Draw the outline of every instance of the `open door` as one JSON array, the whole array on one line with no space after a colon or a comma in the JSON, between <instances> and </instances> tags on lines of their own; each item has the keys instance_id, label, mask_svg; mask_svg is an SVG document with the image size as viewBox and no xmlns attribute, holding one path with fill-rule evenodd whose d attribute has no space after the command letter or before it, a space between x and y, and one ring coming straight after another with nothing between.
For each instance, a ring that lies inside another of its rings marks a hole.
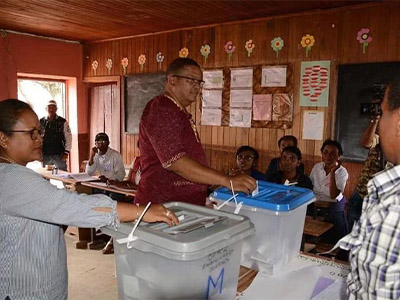
<instances>
[{"instance_id":1,"label":"open door","mask_svg":"<svg viewBox=\"0 0 400 300\"><path fill-rule=\"evenodd\" d=\"M115 83L109 83L93 86L90 89L89 109L90 111L90 141L89 145L93 146L95 135L100 132L106 132L110 139L110 147L120 152L121 123L120 104L120 95L119 86Z\"/></svg>"}]
</instances>

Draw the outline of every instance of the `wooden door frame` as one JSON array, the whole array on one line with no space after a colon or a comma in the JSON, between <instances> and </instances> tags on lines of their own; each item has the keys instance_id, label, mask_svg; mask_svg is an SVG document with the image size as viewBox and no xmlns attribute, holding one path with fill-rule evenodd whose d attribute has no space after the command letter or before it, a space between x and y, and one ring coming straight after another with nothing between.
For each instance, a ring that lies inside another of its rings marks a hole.
<instances>
[{"instance_id":1,"label":"wooden door frame","mask_svg":"<svg viewBox=\"0 0 400 300\"><path fill-rule=\"evenodd\" d=\"M97 77L85 77L83 78L83 82L85 86L85 88L90 88L92 84L93 85L104 84L110 83L108 84L116 84L119 91L119 100L118 98L119 103L120 123L119 142L119 146L120 150L122 150L122 146L123 130L122 125L124 121L123 116L123 102L120 100L123 99L123 92L121 88L121 76L99 76ZM90 121L88 117L89 124L90 126Z\"/></svg>"}]
</instances>

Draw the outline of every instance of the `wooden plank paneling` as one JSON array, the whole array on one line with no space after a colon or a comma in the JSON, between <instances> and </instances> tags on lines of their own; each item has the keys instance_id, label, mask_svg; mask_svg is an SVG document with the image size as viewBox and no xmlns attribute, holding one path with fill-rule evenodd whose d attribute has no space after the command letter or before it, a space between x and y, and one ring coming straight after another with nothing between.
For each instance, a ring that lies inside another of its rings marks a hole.
<instances>
[{"instance_id":1,"label":"wooden plank paneling","mask_svg":"<svg viewBox=\"0 0 400 300\"><path fill-rule=\"evenodd\" d=\"M190 52L189 56L198 61L204 69L216 68L261 65L291 64L293 72L292 81L294 106L293 127L289 129L251 128L238 128L207 126L200 125L200 103L189 108L198 127L201 139L212 167L223 169L234 163L234 154L238 146L248 144L256 148L260 154L259 169L264 172L270 159L278 155L277 139L286 134L292 134L299 138L299 147L302 151L306 166L306 171L310 171L314 163L320 161L320 148L323 141L307 141L302 139L302 119L304 110L315 110L324 111L325 117L324 139L333 138L336 102L337 68L338 64L385 61L395 61L400 59L399 31L400 27L400 3L388 2L377 6L370 6L354 9L341 9L328 12L317 12L266 20L258 20L232 24L220 25L124 39L117 41L84 45L84 62L83 69L86 76L93 76L91 62L96 58L99 62L98 76L108 75L104 65L107 57L112 56L114 64L112 74L123 75L119 60L126 55L129 59L128 74L147 72L165 71L169 62L178 57L179 50L186 46ZM331 60L331 69L329 107L325 108L299 107L299 84L301 61ZM138 136L123 135L122 150L126 164L138 153L136 145ZM370 28L373 39L364 55L362 52L362 45L356 40L357 32L362 28ZM351 178L345 190L348 197L357 182L361 164L346 163ZM302 36L308 33L314 35L316 42L307 58L300 43ZM278 35L284 39L285 45L277 57L270 45L271 40ZM237 48L230 61L224 49L225 42L232 40ZM210 44L211 52L206 63L199 50L203 44ZM245 43L250 38L257 45L249 58L244 47ZM136 58L143 53L148 60L142 72ZM155 55L161 51L165 57L161 67L155 60Z\"/></svg>"}]
</instances>

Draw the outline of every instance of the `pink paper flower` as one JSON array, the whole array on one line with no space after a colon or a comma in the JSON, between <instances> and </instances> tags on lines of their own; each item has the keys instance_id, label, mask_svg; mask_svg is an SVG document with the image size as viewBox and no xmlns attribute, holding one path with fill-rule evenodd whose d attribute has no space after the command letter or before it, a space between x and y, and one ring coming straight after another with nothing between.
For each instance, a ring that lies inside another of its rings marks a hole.
<instances>
[{"instance_id":1,"label":"pink paper flower","mask_svg":"<svg viewBox=\"0 0 400 300\"><path fill-rule=\"evenodd\" d=\"M233 53L235 52L236 48L236 46L234 46L232 41L228 41L225 45L224 47L225 51L228 55L228 59L230 62Z\"/></svg>"},{"instance_id":2,"label":"pink paper flower","mask_svg":"<svg viewBox=\"0 0 400 300\"><path fill-rule=\"evenodd\" d=\"M366 49L371 41L372 41L372 38L369 33L370 30L367 28L362 28L357 34L357 39L363 46L363 54L365 54L366 50Z\"/></svg>"}]
</instances>

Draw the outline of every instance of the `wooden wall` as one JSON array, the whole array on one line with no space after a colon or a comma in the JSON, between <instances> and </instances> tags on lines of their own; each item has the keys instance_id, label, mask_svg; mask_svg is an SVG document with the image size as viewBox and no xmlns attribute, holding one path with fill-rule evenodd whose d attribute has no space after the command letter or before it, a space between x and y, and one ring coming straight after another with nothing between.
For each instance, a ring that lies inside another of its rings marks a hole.
<instances>
[{"instance_id":1,"label":"wooden wall","mask_svg":"<svg viewBox=\"0 0 400 300\"><path fill-rule=\"evenodd\" d=\"M234 160L233 154L238 147L246 144L255 147L260 153L259 169L264 171L270 159L278 154L277 140L286 133L299 137L299 147L303 154L306 171L310 171L315 162L320 161L320 149L322 141L301 140L302 118L303 111L313 108L299 106L299 89L300 67L302 61L331 60L331 73L329 107L317 109L325 112L325 120L324 139L334 136L334 129L336 100L337 68L338 64L392 61L398 61L400 57L400 4L395 2L379 3L315 13L309 13L190 29L86 44L84 46L84 77L95 75L91 65L94 60L100 62L95 76L124 75L120 62L123 57L128 57L127 74L150 72L165 71L169 62L178 57L179 50L186 46L190 51L189 56L197 61L205 68L233 67L258 65L293 64L294 80L294 118L293 127L288 130L260 128L237 128L206 126L200 126L200 112L194 105L189 109L195 118L211 167L222 170L227 169ZM121 147L125 163L130 163L137 152L136 146L137 136L123 134ZM357 32L363 28L369 28L372 39L365 54L362 53L362 45L356 40ZM346 194L350 193L357 181L361 168L361 164L345 163L351 175ZM315 36L315 44L307 57L300 43L302 36L309 34ZM270 41L277 36L283 37L285 45L277 58L270 45ZM237 48L230 62L224 50L224 45L231 39ZM199 50L203 44L210 44L211 52L206 63ZM251 38L256 45L251 57L248 57L244 45ZM161 69L155 59L156 53L161 52L166 56ZM137 61L140 54L146 54L147 61L142 71ZM109 75L105 66L107 58L113 58L113 67Z\"/></svg>"}]
</instances>

